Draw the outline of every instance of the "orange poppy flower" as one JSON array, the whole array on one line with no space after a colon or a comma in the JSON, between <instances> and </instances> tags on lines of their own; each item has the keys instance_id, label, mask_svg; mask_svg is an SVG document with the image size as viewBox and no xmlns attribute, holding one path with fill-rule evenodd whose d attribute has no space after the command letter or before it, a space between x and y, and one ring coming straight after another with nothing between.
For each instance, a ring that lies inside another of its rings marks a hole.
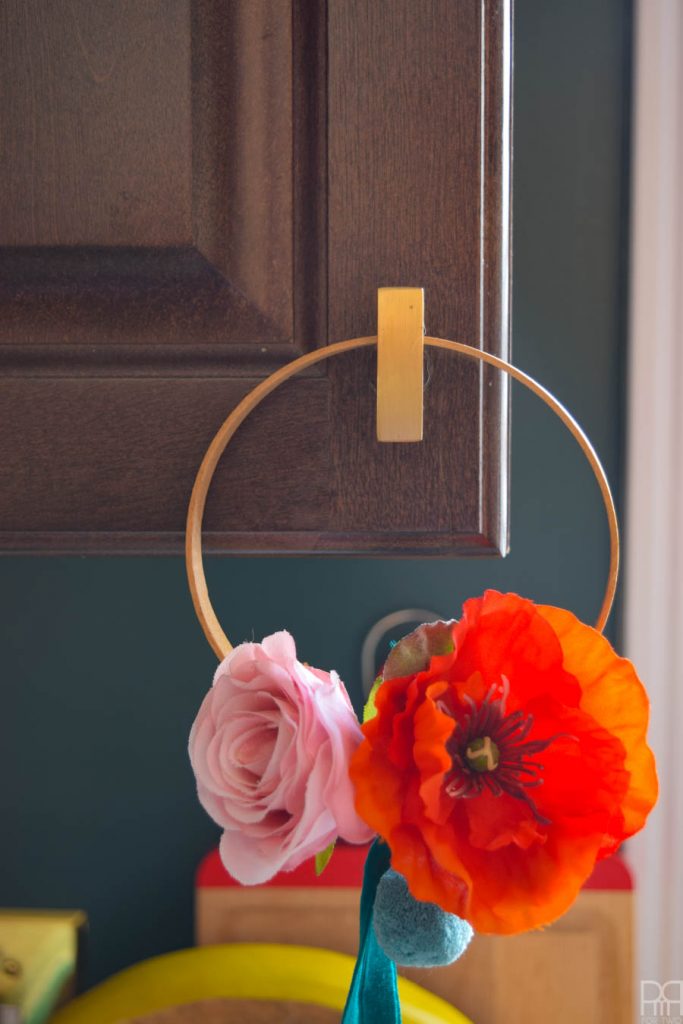
<instances>
[{"instance_id":1,"label":"orange poppy flower","mask_svg":"<svg viewBox=\"0 0 683 1024\"><path fill-rule=\"evenodd\" d=\"M645 740L649 700L630 662L617 656L606 639L565 610L535 604L516 595L491 592L465 603L461 621L448 624L453 649L443 654L443 624L426 651L413 637L401 642L386 668L414 660L408 674L384 679L376 692L374 717L363 725L364 739L350 763L359 815L390 844L393 867L404 875L414 896L461 916L482 933L510 934L545 925L561 915L572 903L597 861L641 828L658 795L654 758Z\"/></svg>"}]
</instances>

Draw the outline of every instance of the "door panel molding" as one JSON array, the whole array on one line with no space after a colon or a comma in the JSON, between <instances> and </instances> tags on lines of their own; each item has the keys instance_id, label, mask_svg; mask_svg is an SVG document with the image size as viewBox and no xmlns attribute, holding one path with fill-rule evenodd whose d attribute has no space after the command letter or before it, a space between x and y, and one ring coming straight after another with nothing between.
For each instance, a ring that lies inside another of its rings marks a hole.
<instances>
[{"instance_id":1,"label":"door panel molding","mask_svg":"<svg viewBox=\"0 0 683 1024\"><path fill-rule=\"evenodd\" d=\"M0 238L0 395L9 427L0 441L0 545L7 551L179 551L190 486L204 448L233 405L260 377L315 346L375 332L377 286L423 285L429 333L470 342L509 357L510 0L327 0L150 0L107 5L81 0L9 0L8 5L5 198ZM507 549L508 382L495 372L433 353L427 363L424 444L380 445L374 437L374 353L361 353L290 384L241 429L217 474L206 514L210 551L498 554Z\"/></svg>"}]
</instances>

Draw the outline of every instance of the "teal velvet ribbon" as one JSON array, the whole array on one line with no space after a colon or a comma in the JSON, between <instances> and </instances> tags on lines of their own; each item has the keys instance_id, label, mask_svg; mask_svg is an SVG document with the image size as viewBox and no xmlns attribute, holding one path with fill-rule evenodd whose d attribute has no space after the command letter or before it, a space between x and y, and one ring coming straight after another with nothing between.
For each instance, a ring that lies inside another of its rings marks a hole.
<instances>
[{"instance_id":1,"label":"teal velvet ribbon","mask_svg":"<svg viewBox=\"0 0 683 1024\"><path fill-rule=\"evenodd\" d=\"M390 851L388 846L379 840L375 840L366 859L361 897L360 918L360 948L341 1024L401 1024L401 1014L397 986L396 966L393 960L389 959L379 945L375 935L373 920L375 896L379 881L390 865Z\"/></svg>"}]
</instances>

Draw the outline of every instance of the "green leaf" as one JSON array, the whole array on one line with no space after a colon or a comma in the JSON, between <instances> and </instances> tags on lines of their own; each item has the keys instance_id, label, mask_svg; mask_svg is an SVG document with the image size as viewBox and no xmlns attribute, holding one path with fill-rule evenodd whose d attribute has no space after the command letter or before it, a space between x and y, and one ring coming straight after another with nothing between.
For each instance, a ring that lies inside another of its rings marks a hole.
<instances>
[{"instance_id":1,"label":"green leaf","mask_svg":"<svg viewBox=\"0 0 683 1024\"><path fill-rule=\"evenodd\" d=\"M334 851L336 840L335 840L323 850L319 852L315 855L315 868L316 876L320 876L327 866L331 858Z\"/></svg>"},{"instance_id":2,"label":"green leaf","mask_svg":"<svg viewBox=\"0 0 683 1024\"><path fill-rule=\"evenodd\" d=\"M378 675L374 682L367 700L364 707L363 714L363 724L375 717L377 713L375 703L376 694L383 681L382 675Z\"/></svg>"}]
</instances>

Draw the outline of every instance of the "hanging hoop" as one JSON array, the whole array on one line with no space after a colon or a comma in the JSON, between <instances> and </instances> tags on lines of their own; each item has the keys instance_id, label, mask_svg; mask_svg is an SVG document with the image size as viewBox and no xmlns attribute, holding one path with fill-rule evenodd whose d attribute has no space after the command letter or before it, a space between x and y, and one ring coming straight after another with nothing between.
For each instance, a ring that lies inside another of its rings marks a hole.
<instances>
[{"instance_id":1,"label":"hanging hoop","mask_svg":"<svg viewBox=\"0 0 683 1024\"><path fill-rule=\"evenodd\" d=\"M219 659L224 658L232 647L216 616L209 597L202 558L202 523L207 495L217 464L236 430L264 398L297 373L319 362L358 349L376 345L377 337L364 337L340 342L312 351L280 368L256 386L235 408L224 422L210 443L197 473L188 509L186 532L186 568L194 608L205 636ZM542 400L559 418L574 437L587 459L598 483L608 520L610 540L610 562L607 582L601 607L595 626L602 633L611 610L618 580L620 547L618 523L613 499L605 472L591 443L578 423L562 404L540 384L517 368L496 356L462 343L438 338L424 337L424 345L457 353L499 369L518 381Z\"/></svg>"}]
</instances>

